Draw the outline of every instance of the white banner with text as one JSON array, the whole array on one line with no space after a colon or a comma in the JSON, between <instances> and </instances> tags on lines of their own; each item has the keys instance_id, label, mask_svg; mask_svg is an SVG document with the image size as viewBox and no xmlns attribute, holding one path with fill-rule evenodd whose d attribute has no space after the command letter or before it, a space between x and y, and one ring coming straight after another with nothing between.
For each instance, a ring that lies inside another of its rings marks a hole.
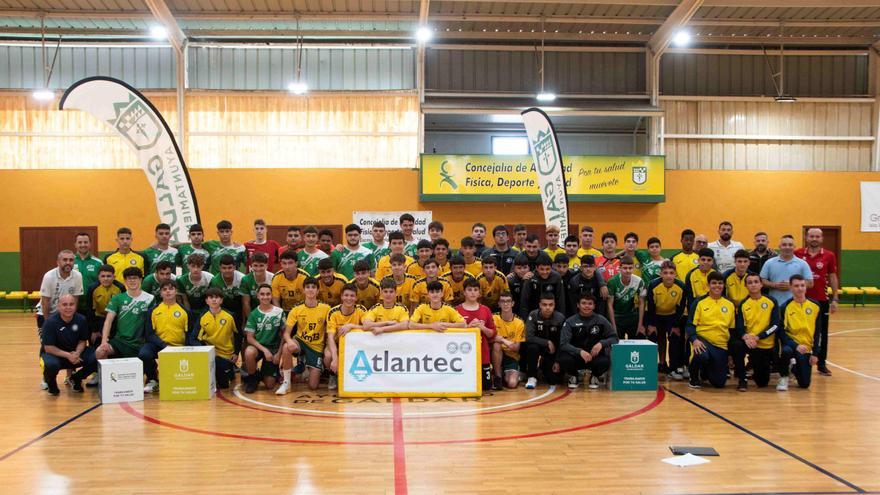
<instances>
[{"instance_id":1,"label":"white banner with text","mask_svg":"<svg viewBox=\"0 0 880 495\"><path fill-rule=\"evenodd\" d=\"M457 397L478 396L482 393L481 370L481 337L478 329L450 329L443 333L427 330L414 330L375 335L369 332L355 331L346 334L340 341L339 374L339 397Z\"/></svg>"}]
</instances>

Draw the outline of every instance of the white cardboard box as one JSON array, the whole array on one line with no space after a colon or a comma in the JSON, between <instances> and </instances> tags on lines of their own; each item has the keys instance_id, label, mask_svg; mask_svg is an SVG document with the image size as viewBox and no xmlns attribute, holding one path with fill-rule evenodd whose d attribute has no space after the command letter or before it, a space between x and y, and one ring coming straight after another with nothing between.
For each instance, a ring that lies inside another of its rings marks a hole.
<instances>
[{"instance_id":1,"label":"white cardboard box","mask_svg":"<svg viewBox=\"0 0 880 495\"><path fill-rule=\"evenodd\" d=\"M144 387L143 364L139 358L99 359L99 368L100 384L99 393L102 403L113 403L143 401L144 397Z\"/></svg>"}]
</instances>

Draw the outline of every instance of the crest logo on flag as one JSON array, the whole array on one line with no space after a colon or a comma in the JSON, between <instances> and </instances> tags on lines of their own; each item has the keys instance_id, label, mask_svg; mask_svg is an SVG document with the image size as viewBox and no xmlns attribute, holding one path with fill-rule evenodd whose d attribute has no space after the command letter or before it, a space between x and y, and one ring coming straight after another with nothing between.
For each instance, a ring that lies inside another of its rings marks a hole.
<instances>
[{"instance_id":1,"label":"crest logo on flag","mask_svg":"<svg viewBox=\"0 0 880 495\"><path fill-rule=\"evenodd\" d=\"M107 121L122 134L137 150L149 149L155 145L161 134L162 128L151 112L144 103L129 94L129 101L113 103L116 116L115 120Z\"/></svg>"}]
</instances>

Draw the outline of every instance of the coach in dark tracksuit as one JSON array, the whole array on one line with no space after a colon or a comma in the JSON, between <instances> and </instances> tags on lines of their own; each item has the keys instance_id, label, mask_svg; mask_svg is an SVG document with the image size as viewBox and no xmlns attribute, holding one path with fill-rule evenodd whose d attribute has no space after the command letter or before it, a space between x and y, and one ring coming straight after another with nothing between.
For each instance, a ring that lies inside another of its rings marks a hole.
<instances>
[{"instance_id":1,"label":"coach in dark tracksuit","mask_svg":"<svg viewBox=\"0 0 880 495\"><path fill-rule=\"evenodd\" d=\"M594 313L596 301L592 295L586 294L579 297L578 302L578 313L567 320L563 326L560 338L560 350L557 358L563 371L571 375L576 375L579 370L588 369L592 372L592 377L598 377L604 374L610 369L611 361L610 355L611 347L619 341L618 336L611 324L605 317Z\"/></svg>"},{"instance_id":2,"label":"coach in dark tracksuit","mask_svg":"<svg viewBox=\"0 0 880 495\"><path fill-rule=\"evenodd\" d=\"M557 358L559 351L561 329L565 322L565 316L555 309L555 300L552 294L544 294L540 299L539 308L531 312L526 320L526 341L520 345L521 367L525 372L528 378L536 378L540 360L540 367L547 383L553 385L559 383L561 379L560 369L557 365Z\"/></svg>"},{"instance_id":3,"label":"coach in dark tracksuit","mask_svg":"<svg viewBox=\"0 0 880 495\"><path fill-rule=\"evenodd\" d=\"M53 395L59 395L60 391L57 384L56 377L61 369L72 369L77 371L70 376L74 391L83 392L81 383L84 378L96 370L97 364L93 348L85 346L89 342L90 333L86 318L76 312L78 303L76 296L65 294L58 300L58 311L46 318L41 331L41 357L44 365L43 376L48 386L48 394Z\"/></svg>"}]
</instances>

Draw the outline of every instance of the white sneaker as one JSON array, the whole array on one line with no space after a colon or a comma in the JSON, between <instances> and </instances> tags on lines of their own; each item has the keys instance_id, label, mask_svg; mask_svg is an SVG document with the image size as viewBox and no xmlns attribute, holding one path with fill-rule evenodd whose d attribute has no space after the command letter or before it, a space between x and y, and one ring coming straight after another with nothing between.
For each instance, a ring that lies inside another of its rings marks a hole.
<instances>
[{"instance_id":1,"label":"white sneaker","mask_svg":"<svg viewBox=\"0 0 880 495\"><path fill-rule=\"evenodd\" d=\"M685 379L689 379L690 377L689 369L686 367L680 367L682 368L678 368L678 370L681 374L684 380Z\"/></svg>"},{"instance_id":2,"label":"white sneaker","mask_svg":"<svg viewBox=\"0 0 880 495\"><path fill-rule=\"evenodd\" d=\"M274 394L279 395L285 395L290 392L290 387L289 382L285 381L279 387Z\"/></svg>"},{"instance_id":3,"label":"white sneaker","mask_svg":"<svg viewBox=\"0 0 880 495\"><path fill-rule=\"evenodd\" d=\"M576 375L570 375L568 379L568 388L571 389L576 389L578 385L578 380Z\"/></svg>"},{"instance_id":4,"label":"white sneaker","mask_svg":"<svg viewBox=\"0 0 880 495\"><path fill-rule=\"evenodd\" d=\"M92 387L97 386L99 383L99 376L96 372L87 383L86 385Z\"/></svg>"},{"instance_id":5,"label":"white sneaker","mask_svg":"<svg viewBox=\"0 0 880 495\"><path fill-rule=\"evenodd\" d=\"M789 377L785 376L787 377L780 377L778 382L777 383L776 390L779 391L787 391L788 389Z\"/></svg>"},{"instance_id":6,"label":"white sneaker","mask_svg":"<svg viewBox=\"0 0 880 495\"><path fill-rule=\"evenodd\" d=\"M328 381L328 389L331 390L336 390L338 387L337 380L337 376L335 375L330 375Z\"/></svg>"},{"instance_id":7,"label":"white sneaker","mask_svg":"<svg viewBox=\"0 0 880 495\"><path fill-rule=\"evenodd\" d=\"M682 373L677 370L675 370L667 374L667 378L679 381L683 380L684 377Z\"/></svg>"},{"instance_id":8,"label":"white sneaker","mask_svg":"<svg viewBox=\"0 0 880 495\"><path fill-rule=\"evenodd\" d=\"M47 382L43 379L41 379L41 381L40 388L43 390L48 390L48 386Z\"/></svg>"},{"instance_id":9,"label":"white sneaker","mask_svg":"<svg viewBox=\"0 0 880 495\"><path fill-rule=\"evenodd\" d=\"M159 385L158 381L154 380L149 380L145 386L144 389L144 393L152 393L157 390L158 390Z\"/></svg>"},{"instance_id":10,"label":"white sneaker","mask_svg":"<svg viewBox=\"0 0 880 495\"><path fill-rule=\"evenodd\" d=\"M529 379L528 377L525 387L525 389L534 389L536 388L537 380L535 377L530 377Z\"/></svg>"},{"instance_id":11,"label":"white sneaker","mask_svg":"<svg viewBox=\"0 0 880 495\"><path fill-rule=\"evenodd\" d=\"M599 377L595 376L591 376L588 387L590 389L598 389L600 385L600 382Z\"/></svg>"}]
</instances>

